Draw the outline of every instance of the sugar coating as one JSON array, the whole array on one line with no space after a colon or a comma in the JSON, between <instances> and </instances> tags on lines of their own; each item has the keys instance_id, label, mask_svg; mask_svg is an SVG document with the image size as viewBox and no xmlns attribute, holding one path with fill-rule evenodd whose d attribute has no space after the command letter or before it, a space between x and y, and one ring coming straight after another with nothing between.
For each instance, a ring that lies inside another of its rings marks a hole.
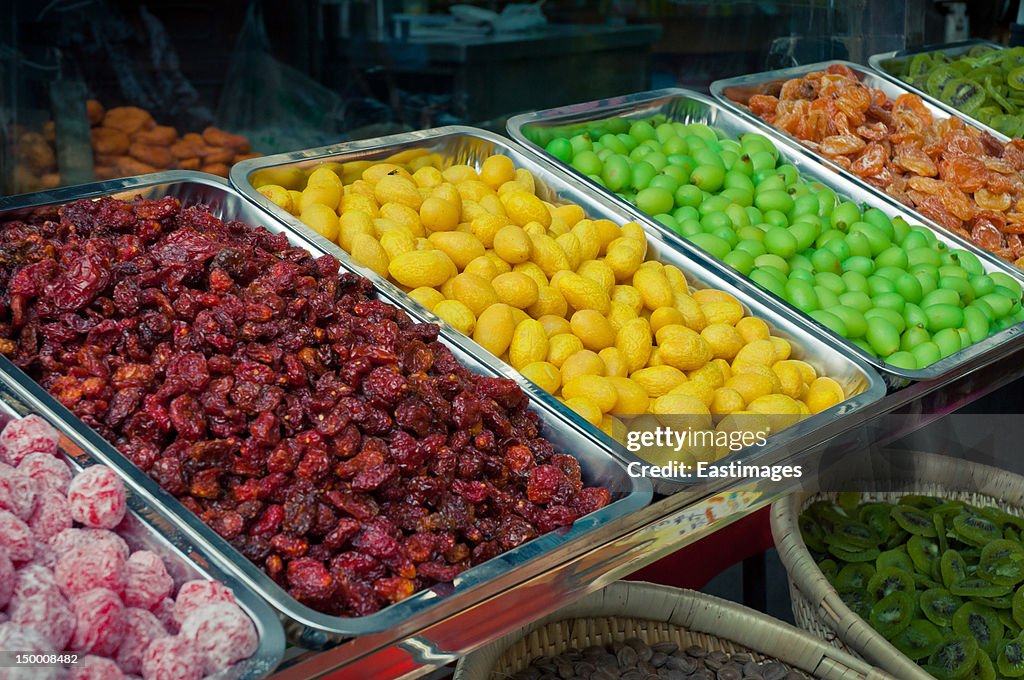
<instances>
[{"instance_id":1,"label":"sugar coating","mask_svg":"<svg viewBox=\"0 0 1024 680\"><path fill-rule=\"evenodd\" d=\"M73 524L69 502L62 492L51 490L46 490L39 495L36 507L27 522L37 540L47 542L62 531L71 528Z\"/></svg>"},{"instance_id":2,"label":"sugar coating","mask_svg":"<svg viewBox=\"0 0 1024 680\"><path fill-rule=\"evenodd\" d=\"M39 416L32 414L20 419L13 420L6 425L0 433L0 459L11 465L17 465L27 455L34 452L44 453L53 455L58 453L59 432Z\"/></svg>"},{"instance_id":3,"label":"sugar coating","mask_svg":"<svg viewBox=\"0 0 1024 680\"><path fill-rule=\"evenodd\" d=\"M92 655L80 656L76 664L70 665L67 680L123 680L124 674L116 662L108 658Z\"/></svg>"},{"instance_id":4,"label":"sugar coating","mask_svg":"<svg viewBox=\"0 0 1024 680\"><path fill-rule=\"evenodd\" d=\"M55 568L57 560L57 555L49 544L36 539L35 544L35 553L32 559L25 563L26 566L31 565L39 565L44 567L51 571Z\"/></svg>"},{"instance_id":5,"label":"sugar coating","mask_svg":"<svg viewBox=\"0 0 1024 680\"><path fill-rule=\"evenodd\" d=\"M5 550L0 550L0 608L6 607L10 600L13 592L15 579L15 572L14 567Z\"/></svg>"},{"instance_id":6,"label":"sugar coating","mask_svg":"<svg viewBox=\"0 0 1024 680\"><path fill-rule=\"evenodd\" d=\"M0 547L4 548L13 562L24 562L29 560L33 557L35 539L28 525L8 510L0 510Z\"/></svg>"},{"instance_id":7,"label":"sugar coating","mask_svg":"<svg viewBox=\"0 0 1024 680\"><path fill-rule=\"evenodd\" d=\"M34 598L47 591L53 591L60 592L55 580L53 571L41 565L26 565L16 571L11 600L12 607L19 599Z\"/></svg>"},{"instance_id":8,"label":"sugar coating","mask_svg":"<svg viewBox=\"0 0 1024 680\"><path fill-rule=\"evenodd\" d=\"M154 607L171 593L173 586L173 580L167 571L163 561L158 554L149 551L141 550L133 553L125 563L124 572L124 579L125 585L124 600L127 607L136 607L148 610Z\"/></svg>"},{"instance_id":9,"label":"sugar coating","mask_svg":"<svg viewBox=\"0 0 1024 680\"><path fill-rule=\"evenodd\" d=\"M14 514L20 519L27 520L35 509L38 492L38 486L35 480L15 470L8 472L0 472L0 509L8 510Z\"/></svg>"},{"instance_id":10,"label":"sugar coating","mask_svg":"<svg viewBox=\"0 0 1024 680\"><path fill-rule=\"evenodd\" d=\"M47 639L51 650L63 650L76 629L76 618L67 600L55 589L48 589L32 597L20 597L13 602L8 610L12 622L32 628Z\"/></svg>"},{"instance_id":11,"label":"sugar coating","mask_svg":"<svg viewBox=\"0 0 1024 680\"><path fill-rule=\"evenodd\" d=\"M47 640L33 629L10 622L0 623L0 650L6 651L39 652L51 651ZM53 666L48 668L3 668L2 680L55 680L61 676L61 669Z\"/></svg>"},{"instance_id":12,"label":"sugar coating","mask_svg":"<svg viewBox=\"0 0 1024 680\"><path fill-rule=\"evenodd\" d=\"M255 627L250 619L238 605L224 602L219 602L196 607L183 622L180 635L193 641L204 659L204 671L208 674L216 673L238 661L250 656L257 650L258 638Z\"/></svg>"},{"instance_id":13,"label":"sugar coating","mask_svg":"<svg viewBox=\"0 0 1024 680\"><path fill-rule=\"evenodd\" d=\"M107 529L114 529L122 520L126 512L126 495L123 483L117 475L109 468L97 465L86 469L73 478L68 489L68 496L74 520L89 527Z\"/></svg>"},{"instance_id":14,"label":"sugar coating","mask_svg":"<svg viewBox=\"0 0 1024 680\"><path fill-rule=\"evenodd\" d=\"M116 660L124 673L142 673L143 655L153 640L168 636L168 632L152 612L143 609L133 608L126 608L125 613L125 635L117 652Z\"/></svg>"},{"instance_id":15,"label":"sugar coating","mask_svg":"<svg viewBox=\"0 0 1024 680\"><path fill-rule=\"evenodd\" d=\"M110 590L120 596L125 590L125 562L116 548L108 543L91 546L78 546L66 552L58 558L54 574L57 584L68 597L98 588Z\"/></svg>"},{"instance_id":16,"label":"sugar coating","mask_svg":"<svg viewBox=\"0 0 1024 680\"><path fill-rule=\"evenodd\" d=\"M162 600L150 610L157 618L168 632L173 635L178 633L180 626L174 617L175 607L175 601L168 597Z\"/></svg>"},{"instance_id":17,"label":"sugar coating","mask_svg":"<svg viewBox=\"0 0 1024 680\"><path fill-rule=\"evenodd\" d=\"M71 605L77 619L76 629L70 645L71 650L105 656L110 656L115 653L125 634L124 606L116 593L101 587L71 597Z\"/></svg>"},{"instance_id":18,"label":"sugar coating","mask_svg":"<svg viewBox=\"0 0 1024 680\"><path fill-rule=\"evenodd\" d=\"M72 473L70 468L64 460L51 454L43 453L30 453L22 459L15 469L20 473L35 480L40 491L49 490L57 491L66 495L69 484L72 478Z\"/></svg>"},{"instance_id":19,"label":"sugar coating","mask_svg":"<svg viewBox=\"0 0 1024 680\"><path fill-rule=\"evenodd\" d=\"M216 581L202 580L193 580L185 583L179 588L175 602L174 617L179 627L193 610L203 605L218 602L236 603L236 600L232 591L224 585Z\"/></svg>"},{"instance_id":20,"label":"sugar coating","mask_svg":"<svg viewBox=\"0 0 1024 680\"><path fill-rule=\"evenodd\" d=\"M75 547L106 543L114 546L126 561L130 554L130 548L122 537L111 531L100 529L89 529L73 528L62 531L50 541L50 545L59 556L65 552Z\"/></svg>"},{"instance_id":21,"label":"sugar coating","mask_svg":"<svg viewBox=\"0 0 1024 680\"><path fill-rule=\"evenodd\" d=\"M160 638L151 643L143 656L142 675L145 680L199 680L203 675L203 662L202 658L193 642L179 635Z\"/></svg>"}]
</instances>

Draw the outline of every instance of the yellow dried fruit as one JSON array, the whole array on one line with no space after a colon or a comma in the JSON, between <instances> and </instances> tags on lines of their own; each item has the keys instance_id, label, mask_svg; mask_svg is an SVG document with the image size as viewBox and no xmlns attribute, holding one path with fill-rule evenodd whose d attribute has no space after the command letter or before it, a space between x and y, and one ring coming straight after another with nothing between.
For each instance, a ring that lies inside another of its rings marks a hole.
<instances>
[{"instance_id":1,"label":"yellow dried fruit","mask_svg":"<svg viewBox=\"0 0 1024 680\"><path fill-rule=\"evenodd\" d=\"M557 367L561 367L564 362L572 355L584 349L582 341L570 332L566 332L548 336L548 352L546 360Z\"/></svg>"},{"instance_id":2,"label":"yellow dried fruit","mask_svg":"<svg viewBox=\"0 0 1024 680\"><path fill-rule=\"evenodd\" d=\"M473 234L455 231L447 232L434 232L427 238L433 246L448 255L461 272L471 261L477 257L484 255L485 249L480 241Z\"/></svg>"},{"instance_id":3,"label":"yellow dried fruit","mask_svg":"<svg viewBox=\"0 0 1024 680\"><path fill-rule=\"evenodd\" d=\"M617 395L616 402L610 412L616 415L639 415L648 412L649 397L646 390L635 381L629 378L612 376L607 378L608 382L616 389Z\"/></svg>"},{"instance_id":4,"label":"yellow dried fruit","mask_svg":"<svg viewBox=\"0 0 1024 680\"><path fill-rule=\"evenodd\" d=\"M333 242L338 238L339 232L339 219L334 210L325 205L313 203L303 208L300 217L301 221L311 228L320 235Z\"/></svg>"},{"instance_id":5,"label":"yellow dried fruit","mask_svg":"<svg viewBox=\"0 0 1024 680\"><path fill-rule=\"evenodd\" d=\"M472 311L464 304L456 300L444 300L436 305L432 311L439 317L450 324L461 332L467 335L471 335L475 328L476 318Z\"/></svg>"},{"instance_id":6,"label":"yellow dried fruit","mask_svg":"<svg viewBox=\"0 0 1024 680\"><path fill-rule=\"evenodd\" d=\"M605 372L606 376L628 377L630 371L625 358L620 350L615 347L608 347L597 352L599 356L605 364Z\"/></svg>"},{"instance_id":7,"label":"yellow dried fruit","mask_svg":"<svg viewBox=\"0 0 1024 680\"><path fill-rule=\"evenodd\" d=\"M444 295L434 288L422 286L409 291L408 295L429 310L433 310L434 307L445 299Z\"/></svg>"},{"instance_id":8,"label":"yellow dried fruit","mask_svg":"<svg viewBox=\"0 0 1024 680\"><path fill-rule=\"evenodd\" d=\"M525 309L536 303L538 299L538 287L536 282L525 274L513 271L496 276L491 283L501 302L520 309Z\"/></svg>"},{"instance_id":9,"label":"yellow dried fruit","mask_svg":"<svg viewBox=\"0 0 1024 680\"><path fill-rule=\"evenodd\" d=\"M423 286L438 287L451 278L455 270L454 264L446 254L439 250L417 250L400 255L389 263L388 270L396 282L412 288Z\"/></svg>"},{"instance_id":10,"label":"yellow dried fruit","mask_svg":"<svg viewBox=\"0 0 1024 680\"><path fill-rule=\"evenodd\" d=\"M545 360L548 356L549 342L544 327L537 321L529 318L519 322L515 328L509 349L509 362L515 369L520 369L531 363Z\"/></svg>"},{"instance_id":11,"label":"yellow dried fruit","mask_svg":"<svg viewBox=\"0 0 1024 680\"><path fill-rule=\"evenodd\" d=\"M506 156L500 155L492 155L483 162L479 175L481 180L490 187L495 190L507 181L511 181L515 179L515 168L511 159Z\"/></svg>"},{"instance_id":12,"label":"yellow dried fruit","mask_svg":"<svg viewBox=\"0 0 1024 680\"><path fill-rule=\"evenodd\" d=\"M659 341L659 348L662 360L667 364L683 371L695 370L705 365L713 358L710 347L701 335L683 326L683 332L676 334L669 338L663 343Z\"/></svg>"},{"instance_id":13,"label":"yellow dried fruit","mask_svg":"<svg viewBox=\"0 0 1024 680\"><path fill-rule=\"evenodd\" d=\"M530 257L549 278L559 271L569 270L569 265L565 253L554 239L542 233L530 235Z\"/></svg>"},{"instance_id":14,"label":"yellow dried fruit","mask_svg":"<svg viewBox=\"0 0 1024 680\"><path fill-rule=\"evenodd\" d=\"M543 316L552 315L564 318L568 311L568 305L564 298L559 291L551 286L545 285L538 288L538 298L536 302L527 309L528 313L535 318L539 318Z\"/></svg>"},{"instance_id":15,"label":"yellow dried fruit","mask_svg":"<svg viewBox=\"0 0 1024 680\"><path fill-rule=\"evenodd\" d=\"M701 335L707 342L710 347L714 357L732 361L744 345L743 339L734 326L722 323L713 323L708 325L701 331Z\"/></svg>"},{"instance_id":16,"label":"yellow dried fruit","mask_svg":"<svg viewBox=\"0 0 1024 680\"><path fill-rule=\"evenodd\" d=\"M615 342L615 346L621 353L628 367L630 373L637 371L646 365L652 350L652 341L650 329L646 320L638 318L627 322L617 331Z\"/></svg>"},{"instance_id":17,"label":"yellow dried fruit","mask_svg":"<svg viewBox=\"0 0 1024 680\"><path fill-rule=\"evenodd\" d=\"M598 426L602 423L603 415L599 407L592 400L585 397L573 397L575 398L565 400L565 405L585 419L588 422L593 425Z\"/></svg>"},{"instance_id":18,"label":"yellow dried fruit","mask_svg":"<svg viewBox=\"0 0 1024 680\"><path fill-rule=\"evenodd\" d=\"M512 191L501 196L507 214L513 223L522 227L531 222L537 222L546 229L550 225L551 216L543 202L533 194L526 191Z\"/></svg>"},{"instance_id":19,"label":"yellow dried fruit","mask_svg":"<svg viewBox=\"0 0 1024 680\"><path fill-rule=\"evenodd\" d=\"M684 373L678 369L667 365L656 366L643 368L630 374L630 378L642 387L651 399L663 396L687 379Z\"/></svg>"},{"instance_id":20,"label":"yellow dried fruit","mask_svg":"<svg viewBox=\"0 0 1024 680\"><path fill-rule=\"evenodd\" d=\"M489 306L501 302L491 283L480 277L470 273L464 272L454 277L451 286L451 297L464 303L478 318Z\"/></svg>"},{"instance_id":21,"label":"yellow dried fruit","mask_svg":"<svg viewBox=\"0 0 1024 680\"><path fill-rule=\"evenodd\" d=\"M485 255L476 258L465 267L464 272L478 276L483 279L489 281L493 280L499 273L492 260Z\"/></svg>"},{"instance_id":22,"label":"yellow dried fruit","mask_svg":"<svg viewBox=\"0 0 1024 680\"><path fill-rule=\"evenodd\" d=\"M356 234L353 240L353 245L351 254L354 261L370 269L380 276L387 277L389 270L389 258L385 250L377 240L364 234Z\"/></svg>"},{"instance_id":23,"label":"yellow dried fruit","mask_svg":"<svg viewBox=\"0 0 1024 680\"><path fill-rule=\"evenodd\" d=\"M419 218L423 226L428 230L434 232L453 231L460 222L461 214L458 204L434 195L424 199L419 207Z\"/></svg>"},{"instance_id":24,"label":"yellow dried fruit","mask_svg":"<svg viewBox=\"0 0 1024 680\"><path fill-rule=\"evenodd\" d=\"M522 228L516 225L507 225L499 230L495 235L493 242L494 251L501 259L510 264L516 264L524 262L530 258L531 248L530 238Z\"/></svg>"},{"instance_id":25,"label":"yellow dried fruit","mask_svg":"<svg viewBox=\"0 0 1024 680\"><path fill-rule=\"evenodd\" d=\"M573 272L567 272L558 279L558 289L569 305L578 310L596 310L602 317L610 312L610 299L604 289L598 284Z\"/></svg>"},{"instance_id":26,"label":"yellow dried fruit","mask_svg":"<svg viewBox=\"0 0 1024 680\"><path fill-rule=\"evenodd\" d=\"M618 398L618 394L615 388L605 377L594 375L581 375L563 383L561 394L566 400L584 396L594 402L602 412L610 412L615 405Z\"/></svg>"},{"instance_id":27,"label":"yellow dried fruit","mask_svg":"<svg viewBox=\"0 0 1024 680\"><path fill-rule=\"evenodd\" d=\"M645 308L652 311L661 307L670 307L674 302L673 292L668 280L662 272L653 268L640 268L634 274L632 280L633 287L637 289L643 299Z\"/></svg>"},{"instance_id":28,"label":"yellow dried fruit","mask_svg":"<svg viewBox=\"0 0 1024 680\"><path fill-rule=\"evenodd\" d=\"M561 376L558 368L546 361L537 361L523 367L520 371L522 375L536 384L542 389L551 394L557 393L561 383Z\"/></svg>"},{"instance_id":29,"label":"yellow dried fruit","mask_svg":"<svg viewBox=\"0 0 1024 680\"><path fill-rule=\"evenodd\" d=\"M562 333L571 333L571 328L568 320L562 316L549 314L537 317L538 321L544 326L549 338Z\"/></svg>"},{"instance_id":30,"label":"yellow dried fruit","mask_svg":"<svg viewBox=\"0 0 1024 680\"><path fill-rule=\"evenodd\" d=\"M598 354L590 350L584 349L578 351L567 358L565 360L560 367L563 384L581 375L604 375L605 369L604 365Z\"/></svg>"},{"instance_id":31,"label":"yellow dried fruit","mask_svg":"<svg viewBox=\"0 0 1024 680\"><path fill-rule=\"evenodd\" d=\"M410 178L399 175L386 175L378 180L374 186L374 196L380 205L395 202L406 205L414 210L418 211L423 201L422 197L416 185Z\"/></svg>"},{"instance_id":32,"label":"yellow dried fruit","mask_svg":"<svg viewBox=\"0 0 1024 680\"><path fill-rule=\"evenodd\" d=\"M501 357L509 347L515 328L511 308L501 303L490 305L477 319L476 329L473 334L473 340L496 356Z\"/></svg>"},{"instance_id":33,"label":"yellow dried fruit","mask_svg":"<svg viewBox=\"0 0 1024 680\"><path fill-rule=\"evenodd\" d=\"M575 312L570 320L570 324L573 333L582 340L586 348L595 351L614 345L616 334L610 323L600 312L590 309L582 309Z\"/></svg>"},{"instance_id":34,"label":"yellow dried fruit","mask_svg":"<svg viewBox=\"0 0 1024 680\"><path fill-rule=\"evenodd\" d=\"M630 280L639 268L643 261L644 253L637 242L627 239L617 239L609 248L604 260L614 273L617 281L621 282Z\"/></svg>"},{"instance_id":35,"label":"yellow dried fruit","mask_svg":"<svg viewBox=\"0 0 1024 680\"><path fill-rule=\"evenodd\" d=\"M845 393L841 385L833 379L828 377L816 378L811 384L804 401L812 414L819 413L836 405L845 400Z\"/></svg>"}]
</instances>

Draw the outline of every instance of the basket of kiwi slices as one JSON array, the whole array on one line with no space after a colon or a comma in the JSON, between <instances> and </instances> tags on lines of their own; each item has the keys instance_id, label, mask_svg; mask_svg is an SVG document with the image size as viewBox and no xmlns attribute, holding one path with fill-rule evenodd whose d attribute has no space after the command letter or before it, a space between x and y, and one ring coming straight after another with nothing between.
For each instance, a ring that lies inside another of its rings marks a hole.
<instances>
[{"instance_id":1,"label":"basket of kiwi slices","mask_svg":"<svg viewBox=\"0 0 1024 680\"><path fill-rule=\"evenodd\" d=\"M458 661L454 680L545 680L561 678L582 678L588 680L638 679L695 680L895 680L890 675L783 622L734 603L692 591L641 582L619 581L523 628L493 642Z\"/></svg>"},{"instance_id":2,"label":"basket of kiwi slices","mask_svg":"<svg viewBox=\"0 0 1024 680\"><path fill-rule=\"evenodd\" d=\"M867 492L794 493L772 506L771 523L776 546L789 576L794 615L798 625L842 649L849 651L903 680L1024 678L1024 478L995 468L958 459L919 452L899 452L914 457L912 481L892 479L889 488ZM880 489L877 477L866 488Z\"/></svg>"}]
</instances>

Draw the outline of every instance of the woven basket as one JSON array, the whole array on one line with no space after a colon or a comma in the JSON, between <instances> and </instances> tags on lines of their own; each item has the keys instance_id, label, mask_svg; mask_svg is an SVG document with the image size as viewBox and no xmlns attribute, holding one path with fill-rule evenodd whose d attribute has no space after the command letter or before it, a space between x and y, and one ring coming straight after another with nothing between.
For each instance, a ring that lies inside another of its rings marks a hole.
<instances>
[{"instance_id":1,"label":"woven basket","mask_svg":"<svg viewBox=\"0 0 1024 680\"><path fill-rule=\"evenodd\" d=\"M591 645L600 645L636 637L649 644L670 640L683 648L696 644L710 651L719 650L726 653L747 652L759 661L775 659L815 678L826 680L894 680L891 676L784 623L737 604L692 591L646 583L620 581L534 623L493 642L459 661L454 680L502 680L527 667L536 657L556 655L569 648L581 649Z\"/></svg>"},{"instance_id":2,"label":"woven basket","mask_svg":"<svg viewBox=\"0 0 1024 680\"><path fill-rule=\"evenodd\" d=\"M836 493L795 493L772 505L771 528L776 547L788 574L794 618L799 626L838 648L862 658L904 680L934 680L932 676L898 650L848 607L820 570L804 544L797 524L799 514L815 500L835 499ZM917 493L979 505L992 505L1018 516L1024 515L1024 478L992 467L939 455L917 452L900 452L914 458L914 481L893 481L901 491L864 493L862 497L867 501L892 501L908 493Z\"/></svg>"}]
</instances>

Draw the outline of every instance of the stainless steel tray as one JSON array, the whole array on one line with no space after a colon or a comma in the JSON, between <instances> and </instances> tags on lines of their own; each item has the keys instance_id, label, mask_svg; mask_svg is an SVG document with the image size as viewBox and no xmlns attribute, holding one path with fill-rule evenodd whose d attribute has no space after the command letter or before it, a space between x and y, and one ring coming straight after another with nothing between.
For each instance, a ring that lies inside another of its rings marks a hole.
<instances>
[{"instance_id":1,"label":"stainless steel tray","mask_svg":"<svg viewBox=\"0 0 1024 680\"><path fill-rule=\"evenodd\" d=\"M236 579L257 593L286 617L286 629L291 640L303 647L318 649L347 638L381 632L417 619L423 626L432 623L431 608L460 600L470 604L494 594L490 582L512 570L529 569L536 559L571 542L587 543L603 525L647 506L654 495L649 480L628 475L625 464L597 439L565 422L549 403L530 395L531 407L540 414L544 427L543 433L558 450L572 452L580 461L585 483L599 484L612 490L613 503L580 519L570 527L548 533L460 574L453 584L434 586L371 615L360 617L338 617L320 613L296 601L262 571L122 455L7 359L0 355L0 377L23 402L59 427L74 443L98 461L115 468L132 488L147 504L164 512L186 539L202 549L216 565L235 574ZM72 200L104 196L158 198L172 194L188 204L203 203L222 219L235 219L287 235L292 243L317 255L326 252L316 244L303 239L235 191L222 178L198 172L174 171L62 189L0 201L0 222L17 218L37 208L62 204ZM494 375L498 373L446 337L441 338L458 360L475 372Z\"/></svg>"},{"instance_id":2,"label":"stainless steel tray","mask_svg":"<svg viewBox=\"0 0 1024 680\"><path fill-rule=\"evenodd\" d=\"M162 557L175 584L175 589L186 581L196 579L215 579L227 585L255 625L259 638L259 644L254 655L214 676L221 679L255 680L269 676L281 662L285 649L285 635L277 614L263 599L232 574L221 567L216 556L196 547L176 528L174 520L166 513L145 503L130 487L128 493L128 514L117 530L132 550L148 550L156 553ZM46 415L30 406L5 384L0 383L0 428L12 419L34 413ZM76 446L62 431L60 448L66 460L76 472L90 465L104 462ZM58 422L45 418L60 429Z\"/></svg>"},{"instance_id":3,"label":"stainless steel tray","mask_svg":"<svg viewBox=\"0 0 1024 680\"><path fill-rule=\"evenodd\" d=\"M878 376L859 360L853 358L804 319L784 309L765 303L759 290L722 272L700 255L680 251L676 243L663 239L663 232L651 220L628 210L587 188L564 171L545 160L533 157L520 147L495 134L472 128L454 126L243 161L234 167L231 179L240 192L286 222L292 228L349 264L351 258L336 244L326 241L299 220L284 211L257 192L248 179L253 173L268 167L309 167L324 162L343 162L380 159L414 149L439 153L447 163L479 166L486 157L497 153L509 156L517 167L529 169L534 175L543 198L552 202L572 202L581 206L593 219L604 218L620 224L636 219L647 233L650 252L660 261L679 265L695 288L716 288L730 293L743 303L746 311L766 320L780 335L794 341L794 351L821 372L836 378L847 390L859 394L826 411L806 419L769 438L768 447L752 447L724 458L720 463L751 462L783 449L793 440L819 428L832 419L855 411L884 396L885 388ZM615 449L624 460L641 463L645 462L527 380L534 393L548 400L574 424ZM453 328L448 328L454 341L476 356L485 357L504 374L525 382L519 373ZM446 327L445 323L389 282L366 269L360 269L380 287L402 298L406 306ZM699 484L698 479L677 477L657 480L654 490L668 494L683 485Z\"/></svg>"},{"instance_id":4,"label":"stainless steel tray","mask_svg":"<svg viewBox=\"0 0 1024 680\"><path fill-rule=\"evenodd\" d=\"M920 222L935 231L938 238L952 247L966 249L977 254L987 271L1003 271L1024 282L1024 273L929 221L925 220L888 195L872 191L870 186L835 174L805 147L750 114L740 115L705 96L685 89L663 89L516 116L507 121L510 135L547 159L553 158L529 138L539 129L596 121L616 117L639 119L661 114L673 121L705 123L734 136L748 132L757 132L770 137L785 160L796 167L802 176L830 187L839 195L882 210L891 216L900 216L912 223ZM910 381L930 380L956 372L962 366L978 357L995 354L1004 342L1024 330L1024 323L1007 329L923 369L909 370L889 365L818 323L783 299L758 286L732 269L727 269L729 278L771 299L772 303L801 318L804 324L811 325L830 337L834 346L878 368L891 387L903 387ZM610 191L595 184L572 167L552 160L575 175L578 182L586 182L632 215L650 225L675 247L684 249L691 256L713 261L717 267L726 267L719 260L654 220Z\"/></svg>"}]
</instances>

